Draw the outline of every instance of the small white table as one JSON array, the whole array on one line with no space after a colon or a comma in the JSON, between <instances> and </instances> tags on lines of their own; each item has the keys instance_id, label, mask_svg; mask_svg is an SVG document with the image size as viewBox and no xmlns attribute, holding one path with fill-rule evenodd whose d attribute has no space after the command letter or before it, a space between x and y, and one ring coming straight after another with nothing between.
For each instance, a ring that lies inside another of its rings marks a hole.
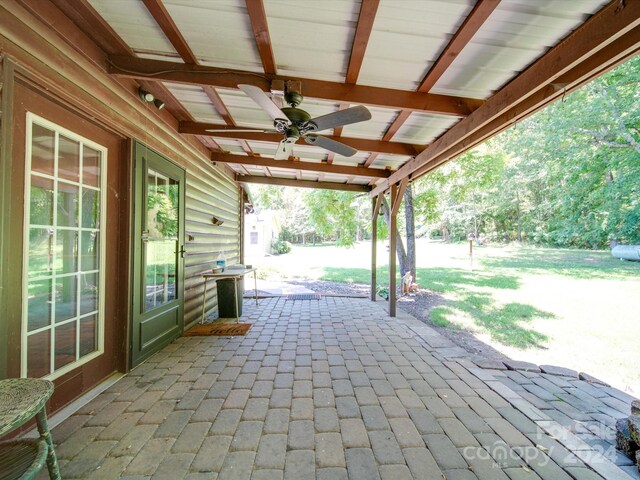
<instances>
[{"instance_id":1,"label":"small white table","mask_svg":"<svg viewBox=\"0 0 640 480\"><path fill-rule=\"evenodd\" d=\"M208 279L214 279L215 281L223 279L234 279L234 294L236 302L236 315L239 314L239 304L240 300L237 291L237 281L249 273L253 272L254 280L254 298L257 306L258 304L256 268L245 268L239 269L227 268L222 273L206 273L202 275L205 280L205 283L202 304L202 308L201 323L204 323L205 317L206 298L208 283ZM236 316L236 322L239 323L239 317Z\"/></svg>"}]
</instances>

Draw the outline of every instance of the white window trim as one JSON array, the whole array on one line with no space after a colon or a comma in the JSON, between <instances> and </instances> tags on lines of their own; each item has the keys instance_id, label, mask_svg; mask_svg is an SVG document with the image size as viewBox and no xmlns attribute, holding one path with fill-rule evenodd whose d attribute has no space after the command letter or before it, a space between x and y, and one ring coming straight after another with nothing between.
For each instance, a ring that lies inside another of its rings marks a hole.
<instances>
[{"instance_id":1,"label":"white window trim","mask_svg":"<svg viewBox=\"0 0 640 480\"><path fill-rule=\"evenodd\" d=\"M100 179L100 235L99 242L100 246L99 257L99 296L97 317L98 325L98 348L99 349L41 378L52 380L69 372L104 354L105 318L105 281L106 259L107 181L107 148L43 118L30 112L26 113L25 177L23 238L22 295L21 349L21 377L27 377L28 314L28 245L30 222L31 157L32 153L32 125L36 124L54 131L58 134L80 142L84 145L101 152ZM48 328L51 332L50 368L54 368L55 350L54 346L55 330L52 325ZM76 354L79 355L79 323L76 338ZM58 149L55 141L55 163L57 164ZM78 226L78 232L83 231ZM79 314L75 317L83 317Z\"/></svg>"}]
</instances>

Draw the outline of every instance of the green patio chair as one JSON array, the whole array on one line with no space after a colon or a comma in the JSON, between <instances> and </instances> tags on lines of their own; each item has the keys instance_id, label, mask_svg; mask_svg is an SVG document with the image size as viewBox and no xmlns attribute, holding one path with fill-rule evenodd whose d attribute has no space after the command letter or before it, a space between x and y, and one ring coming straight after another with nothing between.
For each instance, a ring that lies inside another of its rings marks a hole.
<instances>
[{"instance_id":1,"label":"green patio chair","mask_svg":"<svg viewBox=\"0 0 640 480\"><path fill-rule=\"evenodd\" d=\"M49 430L46 415L46 403L54 391L54 384L47 380L27 378L16 378L0 380L0 438L25 424L35 416L38 429L40 435L38 439L20 439L0 442L0 478L4 480L23 479L33 479L46 463L48 468L50 479L59 480L60 475L52 439Z\"/></svg>"}]
</instances>

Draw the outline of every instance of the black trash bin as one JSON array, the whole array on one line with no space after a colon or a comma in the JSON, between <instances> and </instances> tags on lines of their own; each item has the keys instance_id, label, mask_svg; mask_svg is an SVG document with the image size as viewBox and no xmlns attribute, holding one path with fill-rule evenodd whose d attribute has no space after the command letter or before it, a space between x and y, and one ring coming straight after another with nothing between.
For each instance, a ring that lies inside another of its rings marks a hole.
<instances>
[{"instance_id":1,"label":"black trash bin","mask_svg":"<svg viewBox=\"0 0 640 480\"><path fill-rule=\"evenodd\" d=\"M234 318L242 316L243 308L243 294L244 290L243 285L244 281L241 279L236 280L236 292L234 292L234 279L228 278L217 280L218 311L220 318ZM239 310L236 315L236 309Z\"/></svg>"}]
</instances>

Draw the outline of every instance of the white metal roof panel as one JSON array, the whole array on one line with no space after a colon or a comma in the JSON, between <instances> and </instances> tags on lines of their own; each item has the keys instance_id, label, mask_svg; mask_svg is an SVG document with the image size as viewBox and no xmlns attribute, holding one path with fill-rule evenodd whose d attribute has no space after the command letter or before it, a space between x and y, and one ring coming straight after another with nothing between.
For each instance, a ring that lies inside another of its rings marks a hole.
<instances>
[{"instance_id":1,"label":"white metal roof panel","mask_svg":"<svg viewBox=\"0 0 640 480\"><path fill-rule=\"evenodd\" d=\"M167 83L163 83L176 99L186 108L196 121L211 123L224 123L222 117L218 114L207 95L201 87L194 85Z\"/></svg>"},{"instance_id":2,"label":"white metal roof panel","mask_svg":"<svg viewBox=\"0 0 640 480\"><path fill-rule=\"evenodd\" d=\"M450 127L459 121L459 118L455 117L416 112L412 112L405 122L395 134L392 140L394 141L422 145L428 144L438 137Z\"/></svg>"},{"instance_id":3,"label":"white metal roof panel","mask_svg":"<svg viewBox=\"0 0 640 480\"><path fill-rule=\"evenodd\" d=\"M330 0L301 2L297 0L265 0L264 5L278 74L343 82L348 64L351 46L359 11L359 2L352 0Z\"/></svg>"},{"instance_id":4,"label":"white metal roof panel","mask_svg":"<svg viewBox=\"0 0 640 480\"><path fill-rule=\"evenodd\" d=\"M410 156L395 155L385 154L379 154L376 158L370 167L377 168L382 168L391 167L392 170L396 170L403 164L411 158Z\"/></svg>"},{"instance_id":5,"label":"white metal roof panel","mask_svg":"<svg viewBox=\"0 0 640 480\"><path fill-rule=\"evenodd\" d=\"M206 0L162 0L165 6L199 62L206 65L259 72L264 71L254 38L249 18L244 0L226 0L222 1Z\"/></svg>"},{"instance_id":6,"label":"white metal roof panel","mask_svg":"<svg viewBox=\"0 0 640 480\"><path fill-rule=\"evenodd\" d=\"M487 98L550 48L557 44L568 32L576 28L590 15L597 11L608 2L601 0L538 0L534 2L526 0L503 0L435 85L431 92L435 93L482 98Z\"/></svg>"},{"instance_id":7,"label":"white metal roof panel","mask_svg":"<svg viewBox=\"0 0 640 480\"><path fill-rule=\"evenodd\" d=\"M358 80L360 84L408 90L415 90L430 67L463 21L475 2L468 0L382 0L379 5Z\"/></svg>"},{"instance_id":8,"label":"white metal roof panel","mask_svg":"<svg viewBox=\"0 0 640 480\"><path fill-rule=\"evenodd\" d=\"M167 57L179 58L177 53L143 3L124 0L88 0L92 7L99 13L134 52L155 58L167 60Z\"/></svg>"}]
</instances>

